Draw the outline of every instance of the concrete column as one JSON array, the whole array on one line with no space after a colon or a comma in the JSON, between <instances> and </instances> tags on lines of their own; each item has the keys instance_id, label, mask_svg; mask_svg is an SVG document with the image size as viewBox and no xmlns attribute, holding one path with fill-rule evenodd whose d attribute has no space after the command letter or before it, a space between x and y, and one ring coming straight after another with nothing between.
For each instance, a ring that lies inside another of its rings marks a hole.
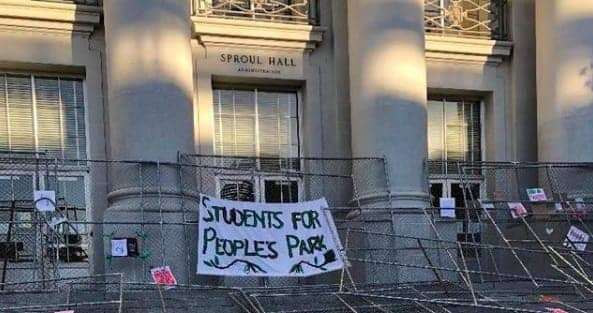
<instances>
[{"instance_id":1,"label":"concrete column","mask_svg":"<svg viewBox=\"0 0 593 313\"><path fill-rule=\"evenodd\" d=\"M368 1L350 0L348 10L352 144L353 157L385 156L393 206L398 207L421 207L427 203L426 186L424 175L424 160L427 155L427 93L423 16L424 0L378 0ZM375 188L365 188L364 183L357 186L359 195L363 201L371 205L385 205L389 203L385 193ZM362 166L358 169L354 167L354 175L361 183L373 180L368 175L381 175L381 173L371 173L368 166Z\"/></svg>"},{"instance_id":2,"label":"concrete column","mask_svg":"<svg viewBox=\"0 0 593 313\"><path fill-rule=\"evenodd\" d=\"M105 233L118 237L135 237L139 239L144 258L115 258L108 262L107 271L122 272L129 281L150 281L149 269L154 266L169 265L180 282L188 283L188 269L182 225L158 227L161 220L172 223L183 221L181 190L178 166L162 162L177 162L177 152L194 152L192 55L190 46L191 32L189 1L171 0L105 0L103 4L105 33L108 89L109 143L110 158L116 160L148 160L157 162L109 164L109 206L103 219L107 222L144 222L157 223L152 225L105 225ZM108 255L110 244L105 244Z\"/></svg>"},{"instance_id":3,"label":"concrete column","mask_svg":"<svg viewBox=\"0 0 593 313\"><path fill-rule=\"evenodd\" d=\"M544 161L593 161L593 128L591 124L593 117L593 32L589 31L593 28L593 1L563 0L553 0L541 1L537 0L536 6L537 69L538 139L539 160Z\"/></svg>"},{"instance_id":4,"label":"concrete column","mask_svg":"<svg viewBox=\"0 0 593 313\"><path fill-rule=\"evenodd\" d=\"M386 158L386 168L382 169L372 162L355 160L353 168L356 191L362 205L376 208L387 207L398 208L392 212L374 209L367 210L363 228L371 231L421 237L429 237L431 230L421 211L416 209L428 205L427 189L424 171L424 161L427 155L427 88L425 56L425 36L423 22L424 0L375 0L371 1L349 0L348 5L349 57L350 79L352 150L354 157L378 156ZM366 234L354 239L355 244L371 248L402 248L401 252L385 250L370 251L364 258L386 262L396 262L404 264L428 264L425 258L415 241L392 237L382 237ZM355 275L362 275L359 279L367 282L384 283L427 280L432 278L432 273L424 270L398 266L367 263L356 264Z\"/></svg>"},{"instance_id":5,"label":"concrete column","mask_svg":"<svg viewBox=\"0 0 593 313\"><path fill-rule=\"evenodd\" d=\"M106 42L108 88L111 159L142 159L168 161L176 161L178 151L193 152L193 125L192 94L193 86L191 49L190 45L191 31L189 15L189 1L169 0L134 0L130 1L106 0L103 5Z\"/></svg>"}]
</instances>

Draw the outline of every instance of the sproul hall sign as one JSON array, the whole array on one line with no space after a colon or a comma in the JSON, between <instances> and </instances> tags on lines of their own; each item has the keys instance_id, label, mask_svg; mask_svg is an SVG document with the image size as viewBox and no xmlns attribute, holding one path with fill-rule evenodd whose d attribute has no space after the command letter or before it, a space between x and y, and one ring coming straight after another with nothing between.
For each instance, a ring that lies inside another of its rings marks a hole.
<instances>
[{"instance_id":1,"label":"sproul hall sign","mask_svg":"<svg viewBox=\"0 0 593 313\"><path fill-rule=\"evenodd\" d=\"M297 68L297 59L292 56L275 56L267 55L245 54L223 53L219 54L218 61L223 64L228 64L236 66L236 71L242 73L253 73L276 74L282 74L284 70Z\"/></svg>"}]
</instances>

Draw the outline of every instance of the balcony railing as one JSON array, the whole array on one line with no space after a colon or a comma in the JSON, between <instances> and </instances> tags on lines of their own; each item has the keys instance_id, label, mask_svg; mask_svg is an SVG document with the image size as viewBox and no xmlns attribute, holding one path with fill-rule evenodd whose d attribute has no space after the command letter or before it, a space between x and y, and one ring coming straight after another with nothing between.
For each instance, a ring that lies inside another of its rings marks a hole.
<instances>
[{"instance_id":1,"label":"balcony railing","mask_svg":"<svg viewBox=\"0 0 593 313\"><path fill-rule=\"evenodd\" d=\"M248 19L262 21L303 24L317 24L317 0L194 0L194 14L201 16L226 18L235 19Z\"/></svg>"},{"instance_id":2,"label":"balcony railing","mask_svg":"<svg viewBox=\"0 0 593 313\"><path fill-rule=\"evenodd\" d=\"M425 0L424 17L425 30L427 34L466 37L471 37L501 40L507 39L507 19L506 15L507 7L507 0Z\"/></svg>"}]
</instances>

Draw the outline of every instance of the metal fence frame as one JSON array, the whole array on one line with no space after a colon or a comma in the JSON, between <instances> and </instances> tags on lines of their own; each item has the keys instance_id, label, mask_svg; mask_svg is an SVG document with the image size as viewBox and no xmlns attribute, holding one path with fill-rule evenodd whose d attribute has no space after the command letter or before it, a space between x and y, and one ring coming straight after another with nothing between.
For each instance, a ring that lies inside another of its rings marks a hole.
<instances>
[{"instance_id":1,"label":"metal fence frame","mask_svg":"<svg viewBox=\"0 0 593 313\"><path fill-rule=\"evenodd\" d=\"M407 209L366 207L356 200L367 190L390 191L382 159L304 159L298 170L270 172L261 168L242 168L233 158L193 155L185 155L176 163L145 162L85 161L91 173L104 171L109 180L97 184L105 189L106 203L119 209L135 204L138 220L68 221L74 229L103 230L88 244L102 246L103 257L108 256L109 239L130 234L140 239L141 256L133 260L103 258L107 272L118 272L121 264L136 269L142 274L136 282L124 280L119 305L127 312L141 312L150 308L183 312L198 308L195 298L204 299L206 307L213 309L208 299L217 299L228 308L252 312L386 312L393 310L409 310L423 312L463 312L481 310L488 312L546 312L547 308L561 308L570 312L586 312L593 309L593 248L589 245L585 251L575 250L574 242L566 243L565 235L569 226L576 226L589 232L593 210L588 199L577 215L574 200L554 196L549 204L560 202L566 204L560 212L545 207L537 211L529 207L531 215L513 219L504 203L521 200L526 206L533 205L521 195L524 188L541 186L551 193L578 187L570 184L571 180L579 180L582 186L593 172L593 164L480 162L476 163L456 163L461 182L478 177L490 182L480 200L466 193L468 206L455 209L466 219L448 219L440 216L440 208ZM327 193L332 200L333 188L349 191L349 201L333 201L330 208L342 239L346 261L351 265L339 272L314 280L258 281L238 281L204 280L192 272L197 259L192 249L197 226L196 193L212 182L212 177L229 173L246 172L253 177L280 177L287 180L311 176L311 182L318 184L334 183L306 195L303 200ZM174 268L180 282L178 288L169 290L150 284L149 268L169 264L172 258L181 258L185 272ZM483 234L482 240L459 241L455 234L468 220L479 226ZM27 280L1 285L5 290L19 285L20 301L28 301L28 295L38 291L34 288L28 290L25 286L38 282ZM54 310L55 306L42 307L32 303L10 303L4 311L9 312L28 307L43 312ZM41 233L53 234L47 230L48 218L29 221L12 221L7 224L29 223ZM58 165L46 167L55 173L81 165L73 161L53 160ZM98 312L102 301L98 293L82 304L96 305L87 312ZM357 161L367 170L368 178L352 176ZM422 282L405 282L410 275L427 279ZM55 262L56 277L67 264ZM19 163L10 158L12 163L0 160L0 167ZM383 170L382 179L377 185L375 175ZM373 162L380 165L378 171L370 170ZM178 220L171 220L172 214L182 215ZM8 294L0 292L0 298L9 299ZM58 308L76 304L68 301ZM129 202L129 194L134 194L134 202ZM548 227L553 228L552 236L547 233ZM500 195L500 190L511 192Z\"/></svg>"}]
</instances>

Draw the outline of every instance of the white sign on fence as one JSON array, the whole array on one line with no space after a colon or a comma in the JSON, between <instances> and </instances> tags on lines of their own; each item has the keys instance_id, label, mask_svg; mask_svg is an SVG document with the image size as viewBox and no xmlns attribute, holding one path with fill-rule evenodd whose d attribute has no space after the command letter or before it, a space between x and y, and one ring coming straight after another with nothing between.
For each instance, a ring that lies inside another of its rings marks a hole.
<instances>
[{"instance_id":1,"label":"white sign on fence","mask_svg":"<svg viewBox=\"0 0 593 313\"><path fill-rule=\"evenodd\" d=\"M540 188L529 188L526 190L530 201L534 202L543 201L547 201L547 197L545 193L544 189Z\"/></svg>"},{"instance_id":2,"label":"white sign on fence","mask_svg":"<svg viewBox=\"0 0 593 313\"><path fill-rule=\"evenodd\" d=\"M574 226L571 226L568 232L565 240L563 245L568 248L573 248L579 251L585 251L588 242L590 238L589 234L585 232Z\"/></svg>"},{"instance_id":3,"label":"white sign on fence","mask_svg":"<svg viewBox=\"0 0 593 313\"><path fill-rule=\"evenodd\" d=\"M456 200L455 198L440 198L439 202L441 210L440 211L440 216L443 217L447 217L454 218L456 217L455 213L456 203L455 204Z\"/></svg>"},{"instance_id":4,"label":"white sign on fence","mask_svg":"<svg viewBox=\"0 0 593 313\"><path fill-rule=\"evenodd\" d=\"M34 200L35 206L39 212L55 212L55 205L56 201L55 196L55 191L51 190L34 190Z\"/></svg>"},{"instance_id":5,"label":"white sign on fence","mask_svg":"<svg viewBox=\"0 0 593 313\"><path fill-rule=\"evenodd\" d=\"M307 202L278 204L231 201L218 199L201 194L199 212L198 261L197 274L229 276L299 277L316 275L344 268L339 239L331 214L327 209L327 202L323 199Z\"/></svg>"}]
</instances>

